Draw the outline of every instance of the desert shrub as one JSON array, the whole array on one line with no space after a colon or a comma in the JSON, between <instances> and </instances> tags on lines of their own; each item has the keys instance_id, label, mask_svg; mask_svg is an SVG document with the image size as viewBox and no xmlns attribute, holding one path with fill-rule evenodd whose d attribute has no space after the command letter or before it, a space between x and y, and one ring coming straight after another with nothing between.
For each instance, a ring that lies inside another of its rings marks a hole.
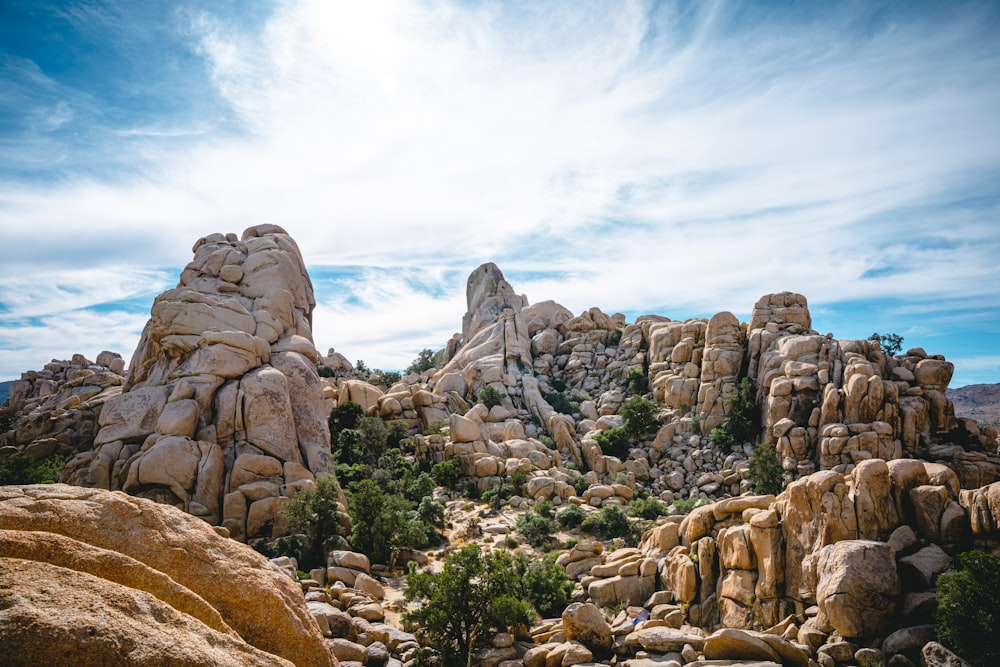
<instances>
[{"instance_id":1,"label":"desert shrub","mask_svg":"<svg viewBox=\"0 0 1000 667\"><path fill-rule=\"evenodd\" d=\"M346 429L356 429L363 414L363 408L357 403L351 401L347 401L333 408L328 418L328 424L331 436L331 444L336 445L340 431Z\"/></svg>"},{"instance_id":2,"label":"desert shrub","mask_svg":"<svg viewBox=\"0 0 1000 667\"><path fill-rule=\"evenodd\" d=\"M492 385L484 385L477 394L477 401L490 409L503 403L503 396L501 392Z\"/></svg>"},{"instance_id":3,"label":"desert shrub","mask_svg":"<svg viewBox=\"0 0 1000 667\"><path fill-rule=\"evenodd\" d=\"M519 577L524 598L526 598L539 615L546 618L560 615L567 605L574 583L566 577L565 568L555 563L555 555L546 555L541 558L529 560L525 554L516 554L514 562L515 570Z\"/></svg>"},{"instance_id":4,"label":"desert shrub","mask_svg":"<svg viewBox=\"0 0 1000 667\"><path fill-rule=\"evenodd\" d=\"M551 450L556 450L556 444L554 440L549 436L545 435L541 435L538 439L545 447Z\"/></svg>"},{"instance_id":5,"label":"desert shrub","mask_svg":"<svg viewBox=\"0 0 1000 667\"><path fill-rule=\"evenodd\" d=\"M655 402L640 396L632 396L621 406L620 413L624 422L624 428L630 437L640 439L649 433L657 423L656 418L658 409Z\"/></svg>"},{"instance_id":6,"label":"desert shrub","mask_svg":"<svg viewBox=\"0 0 1000 667\"><path fill-rule=\"evenodd\" d=\"M653 495L643 499L636 499L631 502L629 506L629 513L636 517L652 520L668 514L668 507Z\"/></svg>"},{"instance_id":7,"label":"desert shrub","mask_svg":"<svg viewBox=\"0 0 1000 667\"><path fill-rule=\"evenodd\" d=\"M554 410L562 414L572 415L579 410L579 403L571 400L563 392L552 392L545 395L545 399Z\"/></svg>"},{"instance_id":8,"label":"desert shrub","mask_svg":"<svg viewBox=\"0 0 1000 667\"><path fill-rule=\"evenodd\" d=\"M388 388L400 381L402 377L401 373L397 371L385 371L379 370L375 372L379 375L378 385Z\"/></svg>"},{"instance_id":9,"label":"desert shrub","mask_svg":"<svg viewBox=\"0 0 1000 667\"><path fill-rule=\"evenodd\" d=\"M607 429L599 433L594 436L595 441L599 444L603 453L610 456L615 456L621 459L627 459L629 452L630 441L627 429L623 426Z\"/></svg>"},{"instance_id":10,"label":"desert shrub","mask_svg":"<svg viewBox=\"0 0 1000 667\"><path fill-rule=\"evenodd\" d=\"M937 580L938 605L935 615L935 627L938 640L972 664L984 667L1000 664L1000 611L996 603L1000 596L1000 559L989 553L970 551L958 555L959 569L943 573Z\"/></svg>"},{"instance_id":11,"label":"desert shrub","mask_svg":"<svg viewBox=\"0 0 1000 667\"><path fill-rule=\"evenodd\" d=\"M292 498L285 501L280 510L284 517L291 532L304 534L308 541L299 560L300 567L306 570L327 565L325 555L327 550L340 534L340 523L338 519L340 488L335 477L323 475L318 477L312 487L298 489Z\"/></svg>"},{"instance_id":12,"label":"desert shrub","mask_svg":"<svg viewBox=\"0 0 1000 667\"><path fill-rule=\"evenodd\" d=\"M590 487L590 483L588 479L582 475L576 474L571 477L569 484L574 487L575 495L582 497L585 491Z\"/></svg>"},{"instance_id":13,"label":"desert shrub","mask_svg":"<svg viewBox=\"0 0 1000 667\"><path fill-rule=\"evenodd\" d=\"M754 441L759 430L760 413L756 403L755 391L752 381L745 376L741 381L737 395L726 401L726 415L721 425L715 428L710 432L709 437L715 444L722 447L735 448L749 441Z\"/></svg>"},{"instance_id":14,"label":"desert shrub","mask_svg":"<svg viewBox=\"0 0 1000 667\"><path fill-rule=\"evenodd\" d=\"M522 486L527 480L526 473L520 470L516 470L505 478L500 486L487 489L482 495L482 500L492 505L493 507L498 508L513 496L521 493Z\"/></svg>"},{"instance_id":15,"label":"desert shrub","mask_svg":"<svg viewBox=\"0 0 1000 667\"><path fill-rule=\"evenodd\" d=\"M524 513L518 518L516 524L516 530L527 542L533 546L539 547L551 541L552 535L557 529L557 524L555 520L535 510Z\"/></svg>"},{"instance_id":16,"label":"desert shrub","mask_svg":"<svg viewBox=\"0 0 1000 667\"><path fill-rule=\"evenodd\" d=\"M629 391L634 394L645 394L648 390L648 379L643 369L639 366L633 366L628 368L625 378Z\"/></svg>"},{"instance_id":17,"label":"desert shrub","mask_svg":"<svg viewBox=\"0 0 1000 667\"><path fill-rule=\"evenodd\" d=\"M754 483L754 492L758 494L777 494L782 491L785 478L785 473L778 460L773 446L763 442L755 443L749 466L749 479Z\"/></svg>"},{"instance_id":18,"label":"desert shrub","mask_svg":"<svg viewBox=\"0 0 1000 667\"><path fill-rule=\"evenodd\" d=\"M404 623L414 628L423 644L431 645L441 652L445 665L463 665L471 663L471 655L478 648L487 646L495 634L514 627L531 623L535 615L530 602L523 595L524 578L519 575L512 555L508 552L483 553L477 545L469 545L450 556L439 573L413 571L407 576L404 594L406 601L420 601L421 605L403 615Z\"/></svg>"},{"instance_id":19,"label":"desert shrub","mask_svg":"<svg viewBox=\"0 0 1000 667\"><path fill-rule=\"evenodd\" d=\"M9 408L0 408L0 433L5 433L13 429L17 421L17 417Z\"/></svg>"},{"instance_id":20,"label":"desert shrub","mask_svg":"<svg viewBox=\"0 0 1000 667\"><path fill-rule=\"evenodd\" d=\"M617 347L623 335L623 331L620 327L610 331L607 337L606 346L611 347Z\"/></svg>"},{"instance_id":21,"label":"desert shrub","mask_svg":"<svg viewBox=\"0 0 1000 667\"><path fill-rule=\"evenodd\" d=\"M333 378L335 375L334 371L329 367L320 363L317 367L317 373L320 377L329 378Z\"/></svg>"},{"instance_id":22,"label":"desert shrub","mask_svg":"<svg viewBox=\"0 0 1000 667\"><path fill-rule=\"evenodd\" d=\"M431 469L431 476L439 485L456 491L458 482L461 476L461 471L458 463L455 459L450 459L433 465Z\"/></svg>"},{"instance_id":23,"label":"desert shrub","mask_svg":"<svg viewBox=\"0 0 1000 667\"><path fill-rule=\"evenodd\" d=\"M637 526L629 520L620 507L613 505L603 507L600 511L589 515L581 524L581 530L599 536L603 539L623 538L634 543L639 538Z\"/></svg>"},{"instance_id":24,"label":"desert shrub","mask_svg":"<svg viewBox=\"0 0 1000 667\"><path fill-rule=\"evenodd\" d=\"M559 511L554 517L560 526L570 528L579 526L582 523L586 516L583 510L578 505L571 505Z\"/></svg>"},{"instance_id":25,"label":"desert shrub","mask_svg":"<svg viewBox=\"0 0 1000 667\"><path fill-rule=\"evenodd\" d=\"M435 367L434 356L434 352L428 348L424 348L419 352L417 357L413 361L405 370L405 374L420 374Z\"/></svg>"},{"instance_id":26,"label":"desert shrub","mask_svg":"<svg viewBox=\"0 0 1000 667\"><path fill-rule=\"evenodd\" d=\"M60 476L70 457L65 455L56 455L35 463L31 456L21 453L17 453L10 456L0 464L0 485L31 484L50 484L58 482Z\"/></svg>"}]
</instances>

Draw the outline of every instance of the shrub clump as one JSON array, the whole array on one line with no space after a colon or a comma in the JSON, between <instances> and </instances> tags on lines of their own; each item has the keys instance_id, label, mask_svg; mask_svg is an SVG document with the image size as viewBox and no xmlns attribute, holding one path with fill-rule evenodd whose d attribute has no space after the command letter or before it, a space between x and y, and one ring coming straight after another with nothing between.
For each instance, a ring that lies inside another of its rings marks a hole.
<instances>
[{"instance_id":1,"label":"shrub clump","mask_svg":"<svg viewBox=\"0 0 1000 667\"><path fill-rule=\"evenodd\" d=\"M580 526L586 516L585 512L577 505L570 505L560 511L554 516L559 525L565 528L571 528Z\"/></svg>"},{"instance_id":2,"label":"shrub clump","mask_svg":"<svg viewBox=\"0 0 1000 667\"><path fill-rule=\"evenodd\" d=\"M938 608L935 613L935 630L940 642L972 664L983 667L1000 664L1000 608L996 605L1000 595L1000 558L984 552L971 551L958 554L959 569L943 573L937 580Z\"/></svg>"},{"instance_id":3,"label":"shrub clump","mask_svg":"<svg viewBox=\"0 0 1000 667\"><path fill-rule=\"evenodd\" d=\"M757 442L754 447L749 466L749 478L754 484L754 493L761 494L777 494L782 491L785 478L785 473L778 460L774 448L765 442Z\"/></svg>"},{"instance_id":4,"label":"shrub clump","mask_svg":"<svg viewBox=\"0 0 1000 667\"><path fill-rule=\"evenodd\" d=\"M489 409L502 404L503 400L503 396L500 391L491 385L485 385L477 394L477 400Z\"/></svg>"},{"instance_id":5,"label":"shrub clump","mask_svg":"<svg viewBox=\"0 0 1000 667\"><path fill-rule=\"evenodd\" d=\"M756 402L755 391L752 381L745 376L741 381L737 395L726 401L726 409L727 413L721 425L713 428L708 437L716 444L722 447L735 448L749 441L754 441L759 430L760 415Z\"/></svg>"},{"instance_id":6,"label":"shrub clump","mask_svg":"<svg viewBox=\"0 0 1000 667\"><path fill-rule=\"evenodd\" d=\"M628 518L622 509L614 505L604 506L600 511L590 515L581 523L581 529L604 539L622 538L634 545L640 536L638 527Z\"/></svg>"}]
</instances>

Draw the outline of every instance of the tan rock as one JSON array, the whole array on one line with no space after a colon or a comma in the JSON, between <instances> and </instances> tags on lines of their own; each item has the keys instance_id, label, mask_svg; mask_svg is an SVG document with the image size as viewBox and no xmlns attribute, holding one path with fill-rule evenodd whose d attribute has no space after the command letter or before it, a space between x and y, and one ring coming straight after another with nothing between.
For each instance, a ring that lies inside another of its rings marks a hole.
<instances>
[{"instance_id":1,"label":"tan rock","mask_svg":"<svg viewBox=\"0 0 1000 667\"><path fill-rule=\"evenodd\" d=\"M206 664L231 666L254 665L288 665L292 663L252 646L233 634L221 632L178 610L153 594L84 572L37 561L0 557L0 594L6 601L0 616L0 648L8 665L46 665L69 664L86 666L117 665L137 666L153 664L174 665Z\"/></svg>"},{"instance_id":2,"label":"tan rock","mask_svg":"<svg viewBox=\"0 0 1000 667\"><path fill-rule=\"evenodd\" d=\"M735 628L725 628L714 633L705 639L703 651L706 658L710 660L765 660L783 664L781 656L764 641L753 633Z\"/></svg>"},{"instance_id":3,"label":"tan rock","mask_svg":"<svg viewBox=\"0 0 1000 667\"><path fill-rule=\"evenodd\" d=\"M97 548L120 553L162 573L178 584L190 590L216 609L226 623L251 645L301 665L332 665L315 620L306 608L299 585L274 567L262 556L246 546L219 536L207 523L169 506L119 493L61 485L0 487L0 529L57 533ZM233 581L241 582L238 588L231 586Z\"/></svg>"},{"instance_id":4,"label":"tan rock","mask_svg":"<svg viewBox=\"0 0 1000 667\"><path fill-rule=\"evenodd\" d=\"M826 615L834 629L844 637L863 637L875 635L887 626L895 609L894 599L900 590L893 550L885 543L862 540L845 540L823 548L818 555L816 598L820 608Z\"/></svg>"},{"instance_id":5,"label":"tan rock","mask_svg":"<svg viewBox=\"0 0 1000 667\"><path fill-rule=\"evenodd\" d=\"M578 641L599 655L606 655L610 652L612 641L611 627L604 618L600 610L595 605L588 603L572 603L563 611L562 618L564 632L567 639Z\"/></svg>"}]
</instances>

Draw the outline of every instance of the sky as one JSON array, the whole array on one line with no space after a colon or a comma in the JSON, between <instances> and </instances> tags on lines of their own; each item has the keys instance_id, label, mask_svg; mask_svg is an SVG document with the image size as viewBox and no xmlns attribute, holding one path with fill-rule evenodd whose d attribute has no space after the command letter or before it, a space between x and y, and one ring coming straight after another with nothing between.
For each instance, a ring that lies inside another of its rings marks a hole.
<instances>
[{"instance_id":1,"label":"sky","mask_svg":"<svg viewBox=\"0 0 1000 667\"><path fill-rule=\"evenodd\" d=\"M425 348L438 349L461 327L467 276L490 260L531 303L552 299L577 313L594 306L633 318L654 313L681 320L729 310L745 321L761 295L787 290L807 296L815 329L847 340L888 332L957 364L952 386L1000 382L1000 2L657 2L378 0L373 2L225 0L74 1L2 0L0 15L0 381L59 359L111 349L130 359L156 294L175 285L198 237L266 223L280 224L298 241L315 288L314 342L374 368L403 369Z\"/></svg>"}]
</instances>

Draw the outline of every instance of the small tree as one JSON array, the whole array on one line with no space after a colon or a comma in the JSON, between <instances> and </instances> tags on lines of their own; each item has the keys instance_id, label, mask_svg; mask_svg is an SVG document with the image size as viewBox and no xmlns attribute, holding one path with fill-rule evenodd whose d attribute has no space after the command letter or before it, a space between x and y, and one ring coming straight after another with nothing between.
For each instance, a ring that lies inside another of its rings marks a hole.
<instances>
[{"instance_id":1,"label":"small tree","mask_svg":"<svg viewBox=\"0 0 1000 667\"><path fill-rule=\"evenodd\" d=\"M424 348L419 352L417 357L405 370L405 374L420 374L435 367L434 356L434 352L428 348Z\"/></svg>"},{"instance_id":2,"label":"small tree","mask_svg":"<svg viewBox=\"0 0 1000 667\"><path fill-rule=\"evenodd\" d=\"M404 614L404 622L418 626L417 634L440 651L448 667L471 664L471 655L477 648L487 645L494 635L515 626L529 624L534 616L530 603L520 596L521 583L510 552L496 552L484 555L477 545L467 545L448 558L440 573L412 572L407 576L404 596L407 601L419 600L423 603L417 608Z\"/></svg>"},{"instance_id":3,"label":"small tree","mask_svg":"<svg viewBox=\"0 0 1000 667\"><path fill-rule=\"evenodd\" d=\"M1000 596L1000 559L991 554L975 551L958 554L960 569L943 573L937 580L938 605L935 615L935 628L939 641L973 664L983 667L1000 664L1000 610L997 606L997 600Z\"/></svg>"},{"instance_id":4,"label":"small tree","mask_svg":"<svg viewBox=\"0 0 1000 667\"><path fill-rule=\"evenodd\" d=\"M761 494L777 494L782 492L785 473L778 460L774 448L768 444L761 441L755 444L749 466L749 478L754 484L754 493Z\"/></svg>"},{"instance_id":5,"label":"small tree","mask_svg":"<svg viewBox=\"0 0 1000 667\"><path fill-rule=\"evenodd\" d=\"M305 534L309 542L308 548L304 556L306 562L300 563L300 567L306 569L325 566L327 548L340 534L339 500L340 496L340 489L335 477L324 475L317 478L313 487L300 489L282 505L281 511L291 532Z\"/></svg>"},{"instance_id":6,"label":"small tree","mask_svg":"<svg viewBox=\"0 0 1000 667\"><path fill-rule=\"evenodd\" d=\"M709 438L718 445L724 447L734 448L745 442L755 440L759 428L760 416L756 401L754 386L750 378L744 377L740 383L737 396L731 398L726 401L727 413L721 425L713 429L709 434Z\"/></svg>"},{"instance_id":7,"label":"small tree","mask_svg":"<svg viewBox=\"0 0 1000 667\"><path fill-rule=\"evenodd\" d=\"M900 335L893 333L881 334L875 332L867 339L874 342L878 342L883 352L890 356L895 356L901 351L904 338Z\"/></svg>"},{"instance_id":8,"label":"small tree","mask_svg":"<svg viewBox=\"0 0 1000 667\"><path fill-rule=\"evenodd\" d=\"M648 434L656 426L657 407L656 403L641 396L631 396L622 406L620 412L624 422L624 426L630 437L638 439Z\"/></svg>"}]
</instances>

